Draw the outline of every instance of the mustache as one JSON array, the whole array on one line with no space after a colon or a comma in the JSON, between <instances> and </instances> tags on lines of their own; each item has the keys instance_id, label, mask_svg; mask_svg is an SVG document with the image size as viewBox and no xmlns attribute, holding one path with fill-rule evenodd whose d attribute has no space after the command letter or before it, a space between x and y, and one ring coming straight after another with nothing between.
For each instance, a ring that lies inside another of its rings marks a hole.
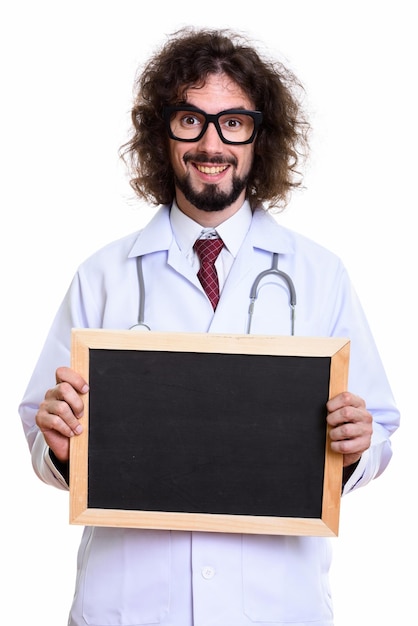
<instances>
[{"instance_id":1,"label":"mustache","mask_svg":"<svg viewBox=\"0 0 418 626\"><path fill-rule=\"evenodd\" d=\"M184 163L192 162L199 163L222 164L229 164L237 167L237 159L232 156L227 157L219 155L220 156L210 156L205 153L196 153L188 152L183 155L183 159Z\"/></svg>"}]
</instances>

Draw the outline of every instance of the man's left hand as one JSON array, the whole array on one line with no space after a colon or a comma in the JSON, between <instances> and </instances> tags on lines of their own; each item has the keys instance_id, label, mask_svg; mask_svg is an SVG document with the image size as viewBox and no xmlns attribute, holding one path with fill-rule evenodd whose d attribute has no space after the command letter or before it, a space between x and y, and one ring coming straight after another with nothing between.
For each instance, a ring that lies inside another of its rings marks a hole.
<instances>
[{"instance_id":1,"label":"man's left hand","mask_svg":"<svg viewBox=\"0 0 418 626\"><path fill-rule=\"evenodd\" d=\"M372 422L372 416L366 408L365 401L361 398L349 392L342 392L328 401L326 406L328 411L327 420L330 427L329 434L332 450L343 454L343 466L346 467L355 463L359 460L363 452L369 448L373 431Z\"/></svg>"}]
</instances>

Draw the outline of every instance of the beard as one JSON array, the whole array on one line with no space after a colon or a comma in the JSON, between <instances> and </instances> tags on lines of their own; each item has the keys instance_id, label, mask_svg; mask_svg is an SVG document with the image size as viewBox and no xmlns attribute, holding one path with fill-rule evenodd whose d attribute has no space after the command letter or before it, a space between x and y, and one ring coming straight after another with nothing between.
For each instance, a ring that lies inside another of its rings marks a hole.
<instances>
[{"instance_id":1,"label":"beard","mask_svg":"<svg viewBox=\"0 0 418 626\"><path fill-rule=\"evenodd\" d=\"M219 190L217 184L207 184L202 191L195 191L190 182L190 176L187 174L182 178L175 176L175 184L189 202L198 209L207 212L214 212L223 210L235 202L246 187L248 182L248 176L241 178L234 175L231 188L229 192Z\"/></svg>"}]
</instances>

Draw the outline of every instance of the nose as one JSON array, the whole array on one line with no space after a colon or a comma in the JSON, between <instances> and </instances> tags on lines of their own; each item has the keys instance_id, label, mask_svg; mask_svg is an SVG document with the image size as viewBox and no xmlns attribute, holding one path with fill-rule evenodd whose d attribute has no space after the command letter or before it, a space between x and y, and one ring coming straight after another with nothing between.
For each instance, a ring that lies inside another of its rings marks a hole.
<instances>
[{"instance_id":1,"label":"nose","mask_svg":"<svg viewBox=\"0 0 418 626\"><path fill-rule=\"evenodd\" d=\"M204 149L207 152L222 152L223 142L213 122L209 122L208 126L204 134L198 143L200 148Z\"/></svg>"}]
</instances>

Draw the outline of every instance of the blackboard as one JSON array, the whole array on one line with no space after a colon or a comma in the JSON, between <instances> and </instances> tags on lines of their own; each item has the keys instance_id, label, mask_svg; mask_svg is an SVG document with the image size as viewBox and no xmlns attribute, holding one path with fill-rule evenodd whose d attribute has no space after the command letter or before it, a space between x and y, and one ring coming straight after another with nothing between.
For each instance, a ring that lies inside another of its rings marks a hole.
<instances>
[{"instance_id":1,"label":"blackboard","mask_svg":"<svg viewBox=\"0 0 418 626\"><path fill-rule=\"evenodd\" d=\"M138 332L133 331L75 330L73 334L73 366L89 380L90 392L85 397L84 434L71 440L70 481L70 522L85 524L210 531L337 535L342 471L341 456L331 452L328 445L325 406L327 399L346 388L349 343L346 339Z\"/></svg>"}]
</instances>

